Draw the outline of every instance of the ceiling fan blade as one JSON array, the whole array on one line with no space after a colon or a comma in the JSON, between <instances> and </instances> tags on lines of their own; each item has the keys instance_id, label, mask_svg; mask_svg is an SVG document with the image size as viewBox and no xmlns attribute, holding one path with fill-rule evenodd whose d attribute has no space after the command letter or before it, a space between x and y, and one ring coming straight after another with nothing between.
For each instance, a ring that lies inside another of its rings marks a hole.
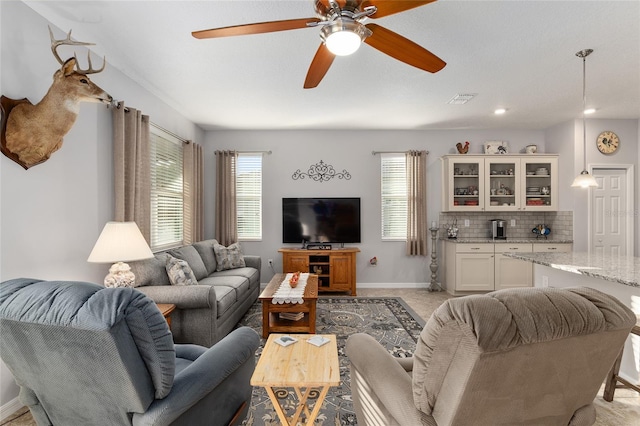
<instances>
[{"instance_id":1,"label":"ceiling fan blade","mask_svg":"<svg viewBox=\"0 0 640 426\"><path fill-rule=\"evenodd\" d=\"M366 27L374 33L363 41L376 49L400 61L426 71L433 73L440 71L447 64L435 55L417 44L396 33L376 24L367 24Z\"/></svg>"},{"instance_id":2,"label":"ceiling fan blade","mask_svg":"<svg viewBox=\"0 0 640 426\"><path fill-rule=\"evenodd\" d=\"M335 57L327 48L323 42L318 49L313 59L307 74L304 84L304 88L308 89L317 87L329 69Z\"/></svg>"},{"instance_id":3,"label":"ceiling fan blade","mask_svg":"<svg viewBox=\"0 0 640 426\"><path fill-rule=\"evenodd\" d=\"M197 31L192 32L193 37L200 39L214 38L232 36L256 34L283 31L295 29L307 28L307 23L317 23L321 20L317 18L302 18L300 19L284 20L241 25Z\"/></svg>"},{"instance_id":4,"label":"ceiling fan blade","mask_svg":"<svg viewBox=\"0 0 640 426\"><path fill-rule=\"evenodd\" d=\"M415 8L435 1L437 0L422 0L408 1L398 0L400 1L392 0L363 0L361 7L363 11L365 7L374 6L377 8L377 12L370 16L372 18L380 18Z\"/></svg>"}]
</instances>

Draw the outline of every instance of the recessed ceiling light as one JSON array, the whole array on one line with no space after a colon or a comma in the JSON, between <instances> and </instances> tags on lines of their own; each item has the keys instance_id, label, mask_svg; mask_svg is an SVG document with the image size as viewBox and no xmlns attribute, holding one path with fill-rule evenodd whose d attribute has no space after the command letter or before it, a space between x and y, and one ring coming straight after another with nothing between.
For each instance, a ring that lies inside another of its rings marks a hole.
<instances>
[{"instance_id":1,"label":"recessed ceiling light","mask_svg":"<svg viewBox=\"0 0 640 426\"><path fill-rule=\"evenodd\" d=\"M501 108L494 110L494 114L499 115L506 113L506 109L502 108Z\"/></svg>"},{"instance_id":2,"label":"recessed ceiling light","mask_svg":"<svg viewBox=\"0 0 640 426\"><path fill-rule=\"evenodd\" d=\"M589 108L584 110L584 114L592 114L596 112L596 109L594 108Z\"/></svg>"},{"instance_id":3,"label":"recessed ceiling light","mask_svg":"<svg viewBox=\"0 0 640 426\"><path fill-rule=\"evenodd\" d=\"M448 104L454 104L456 105L465 104L472 99L478 95L475 93L469 93L465 94L458 94L448 101Z\"/></svg>"}]
</instances>

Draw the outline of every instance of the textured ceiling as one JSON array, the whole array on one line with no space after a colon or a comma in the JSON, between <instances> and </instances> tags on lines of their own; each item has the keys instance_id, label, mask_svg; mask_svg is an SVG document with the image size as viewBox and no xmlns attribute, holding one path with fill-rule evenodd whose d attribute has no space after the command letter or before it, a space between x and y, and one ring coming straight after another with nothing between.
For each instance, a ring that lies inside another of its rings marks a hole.
<instances>
[{"instance_id":1,"label":"textured ceiling","mask_svg":"<svg viewBox=\"0 0 640 426\"><path fill-rule=\"evenodd\" d=\"M313 0L234 1L24 1L33 9L65 32L72 28L75 39L96 42L94 53L107 56L109 67L117 68L205 129L472 129L500 128L541 129L582 116L582 61L573 54L589 47L595 51L587 60L587 104L597 109L592 118L640 118L640 1L464 1L444 0L374 21L412 40L441 57L448 64L440 73L430 74L397 61L364 44L353 56L337 58L318 88L307 90L302 88L308 68L321 40L317 27L274 33L205 40L193 39L191 31L231 25L314 16ZM476 98L464 105L446 104L456 93L477 93ZM497 117L492 111L499 107L507 108L507 113Z\"/></svg>"}]
</instances>

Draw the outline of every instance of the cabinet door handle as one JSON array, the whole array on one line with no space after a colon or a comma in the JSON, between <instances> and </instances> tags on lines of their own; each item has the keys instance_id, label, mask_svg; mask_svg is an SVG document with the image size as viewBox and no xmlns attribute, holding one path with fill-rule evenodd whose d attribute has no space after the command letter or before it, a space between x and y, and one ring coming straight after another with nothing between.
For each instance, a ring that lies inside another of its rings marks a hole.
<instances>
[{"instance_id":1,"label":"cabinet door handle","mask_svg":"<svg viewBox=\"0 0 640 426\"><path fill-rule=\"evenodd\" d=\"M478 250L481 248L477 247L472 247L469 249L474 250Z\"/></svg>"},{"instance_id":2,"label":"cabinet door handle","mask_svg":"<svg viewBox=\"0 0 640 426\"><path fill-rule=\"evenodd\" d=\"M554 247L549 247L548 250L555 250L558 248Z\"/></svg>"},{"instance_id":3,"label":"cabinet door handle","mask_svg":"<svg viewBox=\"0 0 640 426\"><path fill-rule=\"evenodd\" d=\"M510 247L509 250L519 250L519 248L515 247Z\"/></svg>"}]
</instances>

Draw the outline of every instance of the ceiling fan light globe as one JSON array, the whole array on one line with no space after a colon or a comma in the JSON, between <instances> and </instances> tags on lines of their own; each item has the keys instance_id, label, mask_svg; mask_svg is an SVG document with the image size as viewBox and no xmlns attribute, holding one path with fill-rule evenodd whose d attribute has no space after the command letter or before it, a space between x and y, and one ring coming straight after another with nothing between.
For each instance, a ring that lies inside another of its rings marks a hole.
<instances>
[{"instance_id":1,"label":"ceiling fan light globe","mask_svg":"<svg viewBox=\"0 0 640 426\"><path fill-rule=\"evenodd\" d=\"M356 52L359 48L361 44L361 36L349 30L343 30L341 31L334 32L327 36L326 41L326 46L331 53L338 56L347 56Z\"/></svg>"}]
</instances>

